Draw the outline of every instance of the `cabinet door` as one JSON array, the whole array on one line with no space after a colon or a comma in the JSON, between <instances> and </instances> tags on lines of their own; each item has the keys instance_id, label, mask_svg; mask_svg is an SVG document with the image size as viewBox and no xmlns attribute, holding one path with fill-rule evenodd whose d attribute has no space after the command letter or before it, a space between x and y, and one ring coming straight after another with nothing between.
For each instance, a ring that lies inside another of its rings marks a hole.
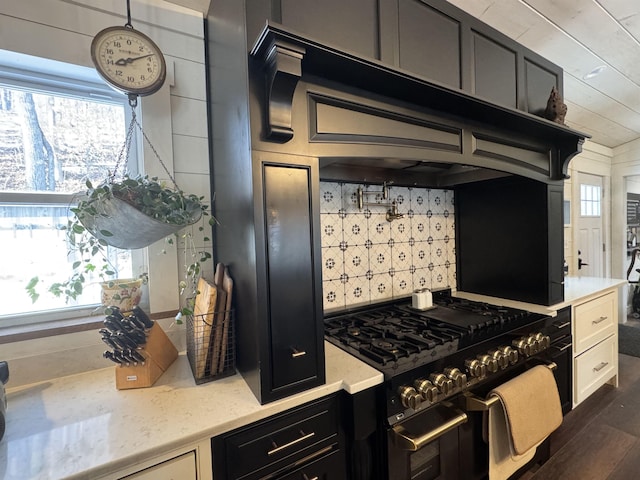
<instances>
[{"instance_id":1,"label":"cabinet door","mask_svg":"<svg viewBox=\"0 0 640 480\"><path fill-rule=\"evenodd\" d=\"M592 394L609 379L617 374L617 367L618 347L617 334L614 334L574 359L574 402L574 406L580 403Z\"/></svg>"},{"instance_id":2,"label":"cabinet door","mask_svg":"<svg viewBox=\"0 0 640 480\"><path fill-rule=\"evenodd\" d=\"M370 58L378 58L377 46L377 0L368 0L272 0L277 15L279 6L281 16L280 23L301 33L314 40L351 52Z\"/></svg>"},{"instance_id":3,"label":"cabinet door","mask_svg":"<svg viewBox=\"0 0 640 480\"><path fill-rule=\"evenodd\" d=\"M462 88L461 69L461 26L458 20L437 9L417 0L398 0L398 30L399 66L403 69L413 72L428 79L437 81L455 88Z\"/></svg>"},{"instance_id":4,"label":"cabinet door","mask_svg":"<svg viewBox=\"0 0 640 480\"><path fill-rule=\"evenodd\" d=\"M515 47L515 43L509 46L501 43L474 30L472 34L473 42L473 93L498 104L513 108L517 108L516 69L516 51L511 47Z\"/></svg>"},{"instance_id":5,"label":"cabinet door","mask_svg":"<svg viewBox=\"0 0 640 480\"><path fill-rule=\"evenodd\" d=\"M278 390L293 384L317 379L321 368L318 364L320 345L322 341L322 326L321 309L317 307L321 297L318 293L320 279L315 266L316 248L313 229L312 176L310 167L305 166L265 164L263 168L264 198L264 207L267 247L267 270L269 309L270 342L272 363L272 390Z\"/></svg>"}]
</instances>

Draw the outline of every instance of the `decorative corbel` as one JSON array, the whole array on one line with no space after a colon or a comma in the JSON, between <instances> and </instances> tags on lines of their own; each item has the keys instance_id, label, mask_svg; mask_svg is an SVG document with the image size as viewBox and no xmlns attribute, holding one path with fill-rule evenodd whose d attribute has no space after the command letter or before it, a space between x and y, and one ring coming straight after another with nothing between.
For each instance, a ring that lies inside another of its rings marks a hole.
<instances>
[{"instance_id":1,"label":"decorative corbel","mask_svg":"<svg viewBox=\"0 0 640 480\"><path fill-rule=\"evenodd\" d=\"M306 52L304 48L284 41L274 40L265 56L266 72L266 138L276 141L286 142L293 137L292 118L292 103L295 90L302 73L302 60Z\"/></svg>"},{"instance_id":2,"label":"decorative corbel","mask_svg":"<svg viewBox=\"0 0 640 480\"><path fill-rule=\"evenodd\" d=\"M584 138L578 138L560 143L556 149L554 157L552 160L550 172L550 178L553 180L563 180L569 178L568 171L568 166L571 159L578 154L582 152L582 146L585 140Z\"/></svg>"}]
</instances>

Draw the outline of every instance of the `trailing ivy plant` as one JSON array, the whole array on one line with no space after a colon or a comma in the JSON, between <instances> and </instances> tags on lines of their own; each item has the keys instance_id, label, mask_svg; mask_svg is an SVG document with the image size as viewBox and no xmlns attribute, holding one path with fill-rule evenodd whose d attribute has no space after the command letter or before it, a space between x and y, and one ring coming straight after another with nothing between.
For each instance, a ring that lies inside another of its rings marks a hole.
<instances>
[{"instance_id":1,"label":"trailing ivy plant","mask_svg":"<svg viewBox=\"0 0 640 480\"><path fill-rule=\"evenodd\" d=\"M197 228L203 233L205 218L210 226L217 222L210 214L208 205L204 203L204 198L191 194L186 194L180 190L168 188L155 177L151 178L147 176L132 177L125 175L121 181L116 182L110 178L94 187L90 181L86 182L87 190L85 196L80 198L76 206L70 209L71 215L66 226L66 240L69 248L68 255L77 257L72 266L72 273L65 281L52 283L47 290L57 297L64 297L66 301L77 299L82 293L91 275L96 275L103 281L111 281L117 272L107 256L108 240L114 233L104 229L99 230L100 239L85 226L91 223L91 219L105 214L102 205L105 200L114 197L126 202L147 216L159 222L179 226L192 226L195 219L201 219ZM180 309L180 314L185 315L192 314L197 290L198 280L202 272L202 264L213 258L209 251L196 249L193 239L193 232L186 228L164 239L170 245L176 245L175 239L181 237L184 241L185 278L180 281L178 287L181 296L186 293L185 305ZM40 279L36 276L31 279L25 288L34 303L39 297L37 290ZM204 236L204 242L210 242L210 237Z\"/></svg>"}]
</instances>

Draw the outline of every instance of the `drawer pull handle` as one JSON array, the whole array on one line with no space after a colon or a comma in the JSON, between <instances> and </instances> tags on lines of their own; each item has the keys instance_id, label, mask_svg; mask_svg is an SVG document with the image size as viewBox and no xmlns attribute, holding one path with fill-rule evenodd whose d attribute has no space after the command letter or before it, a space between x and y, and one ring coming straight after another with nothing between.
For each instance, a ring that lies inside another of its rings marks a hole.
<instances>
[{"instance_id":1,"label":"drawer pull handle","mask_svg":"<svg viewBox=\"0 0 640 480\"><path fill-rule=\"evenodd\" d=\"M555 324L556 328L561 329L571 325L571 321L556 325Z\"/></svg>"},{"instance_id":2,"label":"drawer pull handle","mask_svg":"<svg viewBox=\"0 0 640 480\"><path fill-rule=\"evenodd\" d=\"M596 372L600 371L601 370L608 365L608 362L603 362L598 365L598 366L593 368L593 371Z\"/></svg>"},{"instance_id":3,"label":"drawer pull handle","mask_svg":"<svg viewBox=\"0 0 640 480\"><path fill-rule=\"evenodd\" d=\"M306 355L306 351L298 351L298 350L294 348L291 356L293 357L291 358L297 358Z\"/></svg>"},{"instance_id":4,"label":"drawer pull handle","mask_svg":"<svg viewBox=\"0 0 640 480\"><path fill-rule=\"evenodd\" d=\"M560 352L562 352L570 348L573 345L570 343L558 348L559 353Z\"/></svg>"},{"instance_id":5,"label":"drawer pull handle","mask_svg":"<svg viewBox=\"0 0 640 480\"><path fill-rule=\"evenodd\" d=\"M319 480L319 478L320 477L316 476L312 478L310 478L305 474L303 472L303 479L306 480Z\"/></svg>"},{"instance_id":6,"label":"drawer pull handle","mask_svg":"<svg viewBox=\"0 0 640 480\"><path fill-rule=\"evenodd\" d=\"M598 318L600 319L594 320L593 319L592 324L596 324L600 323L608 318L607 316L602 316Z\"/></svg>"},{"instance_id":7,"label":"drawer pull handle","mask_svg":"<svg viewBox=\"0 0 640 480\"><path fill-rule=\"evenodd\" d=\"M297 444L314 436L316 434L313 432L305 435L303 431L300 431L301 437L286 444L279 446L273 442L272 443L275 448L267 452L268 455L272 455Z\"/></svg>"}]
</instances>

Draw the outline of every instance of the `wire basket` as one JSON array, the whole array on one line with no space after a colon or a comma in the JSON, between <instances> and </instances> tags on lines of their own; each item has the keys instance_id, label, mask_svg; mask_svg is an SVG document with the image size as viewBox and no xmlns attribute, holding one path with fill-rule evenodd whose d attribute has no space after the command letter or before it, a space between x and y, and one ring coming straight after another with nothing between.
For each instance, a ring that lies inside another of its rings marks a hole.
<instances>
[{"instance_id":1,"label":"wire basket","mask_svg":"<svg viewBox=\"0 0 640 480\"><path fill-rule=\"evenodd\" d=\"M201 315L189 315L186 320L187 334L187 356L196 384L200 384L229 376L235 374L235 347L234 310L228 310Z\"/></svg>"}]
</instances>

